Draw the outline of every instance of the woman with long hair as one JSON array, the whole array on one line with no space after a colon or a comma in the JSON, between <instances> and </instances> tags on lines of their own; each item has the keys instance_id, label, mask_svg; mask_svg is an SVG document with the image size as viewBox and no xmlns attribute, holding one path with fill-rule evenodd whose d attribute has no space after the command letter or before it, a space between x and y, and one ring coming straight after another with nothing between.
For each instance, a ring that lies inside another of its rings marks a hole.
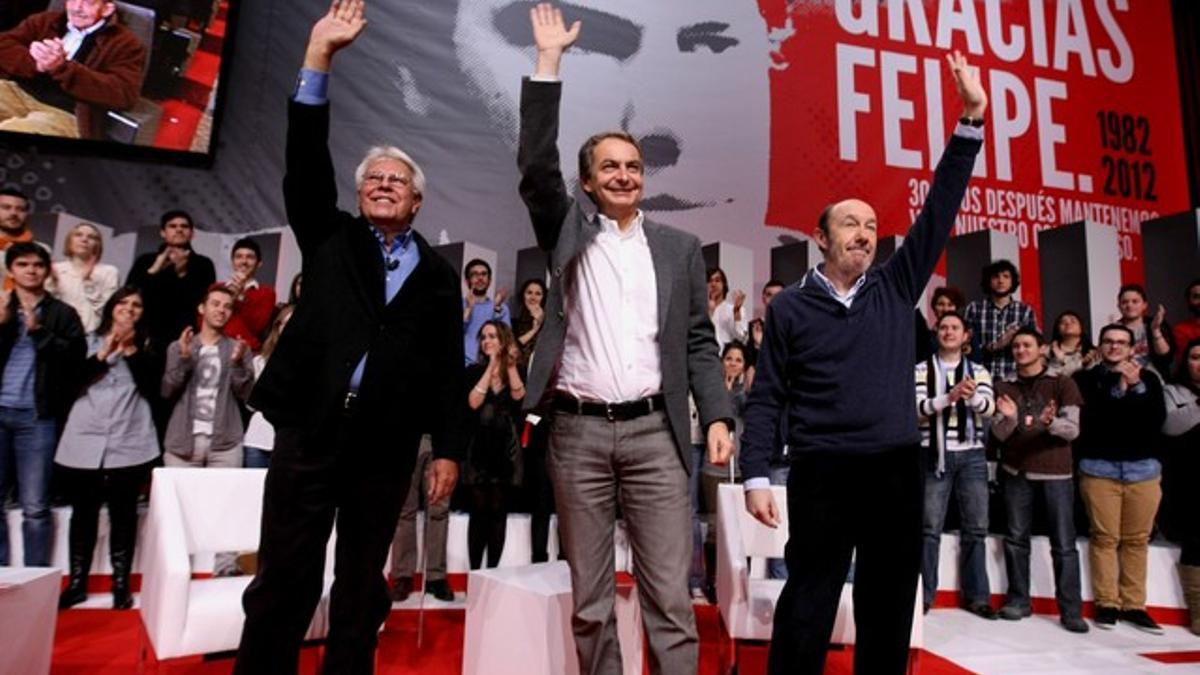
<instances>
[{"instance_id":1,"label":"woman with long hair","mask_svg":"<svg viewBox=\"0 0 1200 675\"><path fill-rule=\"evenodd\" d=\"M118 271L115 266L99 262L103 252L103 238L98 228L90 223L80 222L69 231L64 241L64 254L67 259L52 263L52 273L47 282L47 291L76 310L86 332L95 331L101 322L103 306L118 288Z\"/></svg>"},{"instance_id":2,"label":"woman with long hair","mask_svg":"<svg viewBox=\"0 0 1200 675\"><path fill-rule=\"evenodd\" d=\"M151 351L142 320L144 311L142 294L137 289L127 286L116 291L102 308L100 325L89 337L89 356L81 373L82 388L68 416L54 461L59 466L72 510L69 529L69 585L60 597L60 609L80 603L87 598L87 581L97 534L98 516L101 503L107 503L109 516L113 609L129 609L133 603L129 582L137 529L137 504L139 492L160 452L149 402L157 396L162 375L162 361Z\"/></svg>"},{"instance_id":3,"label":"woman with long hair","mask_svg":"<svg viewBox=\"0 0 1200 675\"><path fill-rule=\"evenodd\" d=\"M527 364L536 344L537 338L545 316L544 311L547 288L545 283L541 279L531 278L523 283L520 290L521 305L513 322L512 329L520 348L523 365Z\"/></svg>"},{"instance_id":4,"label":"woman with long hair","mask_svg":"<svg viewBox=\"0 0 1200 675\"><path fill-rule=\"evenodd\" d=\"M270 454L274 444L274 429L261 412L254 411L248 423L243 440L244 455L243 464L244 468L269 468ZM261 350L252 360L255 379L261 376L267 362L275 348L282 332L294 310L294 305L289 304L284 306L277 312Z\"/></svg>"},{"instance_id":5,"label":"woman with long hair","mask_svg":"<svg viewBox=\"0 0 1200 675\"><path fill-rule=\"evenodd\" d=\"M1045 348L1048 374L1070 376L1080 370L1090 367L1099 361L1099 354L1088 335L1081 317L1075 311L1067 310L1058 315L1053 325L1050 343Z\"/></svg>"},{"instance_id":6,"label":"woman with long hair","mask_svg":"<svg viewBox=\"0 0 1200 675\"><path fill-rule=\"evenodd\" d=\"M504 548L507 520L507 501L509 489L521 484L523 468L517 423L525 390L518 364L520 352L510 328L500 321L490 320L481 325L478 335L479 351L476 363L468 368L465 381L472 386L467 395L472 430L463 475L463 483L470 488L471 508L468 530L468 546L471 569L479 569L486 549L488 568L497 566Z\"/></svg>"}]
</instances>

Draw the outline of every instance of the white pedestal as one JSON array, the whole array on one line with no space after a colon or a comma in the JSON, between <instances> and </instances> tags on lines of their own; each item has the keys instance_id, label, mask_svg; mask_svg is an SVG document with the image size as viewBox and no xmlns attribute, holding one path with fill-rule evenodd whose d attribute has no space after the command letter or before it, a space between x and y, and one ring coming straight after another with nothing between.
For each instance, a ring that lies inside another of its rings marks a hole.
<instances>
[{"instance_id":1,"label":"white pedestal","mask_svg":"<svg viewBox=\"0 0 1200 675\"><path fill-rule=\"evenodd\" d=\"M468 580L463 675L577 675L579 670L571 626L572 602L568 563L557 561L515 568L500 568L470 572ZM623 671L626 675L640 675L643 670L642 624L636 589L633 585L618 584L615 605L618 635L622 653Z\"/></svg>"},{"instance_id":2,"label":"white pedestal","mask_svg":"<svg viewBox=\"0 0 1200 675\"><path fill-rule=\"evenodd\" d=\"M3 647L0 651L0 672L27 675L41 675L50 671L57 612L57 600L60 588L61 572L54 568L0 568L0 634Z\"/></svg>"}]
</instances>

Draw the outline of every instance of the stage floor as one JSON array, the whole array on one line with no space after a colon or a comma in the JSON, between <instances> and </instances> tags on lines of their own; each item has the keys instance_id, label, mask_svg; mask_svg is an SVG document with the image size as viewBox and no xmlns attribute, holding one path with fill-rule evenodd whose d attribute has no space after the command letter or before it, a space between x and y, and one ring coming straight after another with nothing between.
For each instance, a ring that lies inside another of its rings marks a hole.
<instances>
[{"instance_id":1,"label":"stage floor","mask_svg":"<svg viewBox=\"0 0 1200 675\"><path fill-rule=\"evenodd\" d=\"M915 660L919 675L1041 673L1083 674L1200 673L1200 639L1179 627L1167 626L1165 635L1153 636L1121 624L1111 631L1095 630L1080 636L1061 630L1054 616L1035 616L1019 622L985 621L957 609L934 609L925 619L926 652ZM140 645L147 644L142 635L137 610L120 612L107 609L111 600L107 594L93 594L85 604L59 614L52 669L54 675L124 675L137 670ZM379 675L452 675L460 672L465 604L461 592L453 604L427 598L423 648L416 649L418 595L396 604L380 637ZM701 635L701 675L720 675L729 665L731 653L714 606L703 604L695 606ZM232 669L231 653L201 658L187 658L157 664L157 672L181 675L223 675ZM851 673L851 650L836 650L831 652L825 673ZM301 673L314 673L318 647L306 648Z\"/></svg>"}]
</instances>

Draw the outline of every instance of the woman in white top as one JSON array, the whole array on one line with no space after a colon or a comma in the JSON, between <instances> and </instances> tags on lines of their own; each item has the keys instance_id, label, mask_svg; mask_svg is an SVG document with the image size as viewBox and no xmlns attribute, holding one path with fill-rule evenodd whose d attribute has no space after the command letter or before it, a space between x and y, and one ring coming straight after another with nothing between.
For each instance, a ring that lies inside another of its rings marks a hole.
<instances>
[{"instance_id":1,"label":"woman in white top","mask_svg":"<svg viewBox=\"0 0 1200 675\"><path fill-rule=\"evenodd\" d=\"M101 321L103 306L118 288L118 272L115 266L99 262L103 249L102 234L93 224L82 222L71 229L64 242L64 254L67 259L52 263L52 273L47 282L47 290L54 296L74 308L78 313L85 330L90 333L96 330Z\"/></svg>"},{"instance_id":2,"label":"woman in white top","mask_svg":"<svg viewBox=\"0 0 1200 675\"><path fill-rule=\"evenodd\" d=\"M735 341L745 344L748 337L748 319L743 308L745 297L744 291L738 290L733 291L731 299L726 275L720 267L714 267L707 270L708 312L714 327L718 350L723 350L726 344Z\"/></svg>"},{"instance_id":3,"label":"woman in white top","mask_svg":"<svg viewBox=\"0 0 1200 675\"><path fill-rule=\"evenodd\" d=\"M247 426L243 440L245 468L269 468L270 454L274 444L274 428L261 412L255 411ZM254 374L256 379L260 377L270 356L278 342L281 333L292 314L295 305L289 304L280 309L272 323L271 328L259 354L253 357Z\"/></svg>"}]
</instances>

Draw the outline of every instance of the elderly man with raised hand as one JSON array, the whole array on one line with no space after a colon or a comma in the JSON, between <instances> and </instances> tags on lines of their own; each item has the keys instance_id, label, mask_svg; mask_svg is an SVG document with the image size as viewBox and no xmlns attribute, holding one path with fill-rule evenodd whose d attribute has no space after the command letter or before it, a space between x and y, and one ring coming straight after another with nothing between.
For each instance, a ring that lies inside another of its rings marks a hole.
<instances>
[{"instance_id":1,"label":"elderly man with raised hand","mask_svg":"<svg viewBox=\"0 0 1200 675\"><path fill-rule=\"evenodd\" d=\"M118 22L115 2L107 0L66 0L65 10L40 12L32 15L10 30L0 33L0 131L95 139L102 138L107 109L128 110L137 103L148 49L137 36Z\"/></svg>"},{"instance_id":2,"label":"elderly man with raised hand","mask_svg":"<svg viewBox=\"0 0 1200 675\"><path fill-rule=\"evenodd\" d=\"M987 97L977 75L958 51L946 57L964 110L938 165L930 192L902 247L883 265L871 270L877 239L877 214L866 202L853 198L829 205L820 216L815 236L825 261L775 297L767 312L764 339L746 414L741 460L748 510L763 523L776 528L780 515L769 488L770 459L775 449L779 420L787 420L786 438L792 463L788 484L789 538L785 555L790 575L776 607L769 663L769 673L821 673L841 591L855 548L857 552L854 592L857 633L856 672L903 673L907 665L913 603L922 553L922 472L913 388L914 307L946 245L979 151Z\"/></svg>"},{"instance_id":3,"label":"elderly man with raised hand","mask_svg":"<svg viewBox=\"0 0 1200 675\"><path fill-rule=\"evenodd\" d=\"M543 326L530 368L526 408L545 403L552 408L548 463L553 480L563 546L571 571L575 643L581 673L615 673L621 669L614 612L613 540L618 503L631 538L652 673L695 673L698 660L698 638L687 583L691 556L689 479L690 458L688 392L694 395L712 461L725 464L732 451L732 409L723 385L713 327L709 319L703 258L698 238L647 219L642 210L644 160L637 139L622 131L599 132L585 141L578 155L582 188L599 213L590 215L569 195L560 166L557 146L563 85L558 76L562 55L580 36L579 22L567 29L560 11L543 2L530 11L538 60L535 75L522 83L520 148L521 194L529 211L539 246L550 253L551 278Z\"/></svg>"},{"instance_id":4,"label":"elderly man with raised hand","mask_svg":"<svg viewBox=\"0 0 1200 675\"><path fill-rule=\"evenodd\" d=\"M458 275L412 227L426 188L424 173L409 155L392 146L371 148L356 171L358 216L338 210L334 169L328 145L331 108L326 94L333 56L356 39L366 24L363 0L337 0L312 28L296 93L290 104L284 195L288 219L302 253L305 290L251 397L250 406L262 411L276 430L272 461L266 478L258 573L244 594L245 622L235 673L296 673L299 648L322 592L326 544L336 519L337 543L324 673L372 673L379 629L391 606L383 568L424 432L433 437L428 499L435 503L449 497L457 478L462 380L461 302Z\"/></svg>"}]
</instances>

